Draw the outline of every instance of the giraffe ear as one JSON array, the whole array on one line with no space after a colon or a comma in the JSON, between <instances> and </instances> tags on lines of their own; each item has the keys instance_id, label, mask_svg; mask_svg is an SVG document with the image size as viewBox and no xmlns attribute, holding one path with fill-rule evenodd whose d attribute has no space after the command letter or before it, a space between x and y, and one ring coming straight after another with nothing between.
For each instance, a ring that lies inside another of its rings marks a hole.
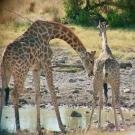
<instances>
[{"instance_id":1,"label":"giraffe ear","mask_svg":"<svg viewBox=\"0 0 135 135\"><path fill-rule=\"evenodd\" d=\"M96 51L91 51L91 53L90 53L93 58L94 58L94 57L96 53Z\"/></svg>"}]
</instances>

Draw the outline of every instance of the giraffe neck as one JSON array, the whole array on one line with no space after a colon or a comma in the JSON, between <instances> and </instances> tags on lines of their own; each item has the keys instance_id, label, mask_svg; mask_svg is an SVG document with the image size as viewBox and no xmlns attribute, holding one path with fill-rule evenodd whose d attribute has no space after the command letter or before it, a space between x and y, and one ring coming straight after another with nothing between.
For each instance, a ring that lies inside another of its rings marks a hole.
<instances>
[{"instance_id":1,"label":"giraffe neck","mask_svg":"<svg viewBox=\"0 0 135 135\"><path fill-rule=\"evenodd\" d=\"M81 58L85 56L86 54L86 49L83 45L82 43L76 35L69 29L63 25L58 23L53 22L41 21L39 20L34 23L32 28L28 28L30 29L28 31L32 31L31 33L33 34L38 32L38 35L42 41L43 39L48 45L49 43L49 41L56 38L61 39L68 43L78 54ZM37 32L34 32L35 30ZM29 33L31 32L27 32ZM33 30L34 28L34 31Z\"/></svg>"},{"instance_id":2,"label":"giraffe neck","mask_svg":"<svg viewBox=\"0 0 135 135\"><path fill-rule=\"evenodd\" d=\"M109 49L107 38L106 31L105 31L103 32L102 33L102 51L112 56L112 53L110 47Z\"/></svg>"}]
</instances>

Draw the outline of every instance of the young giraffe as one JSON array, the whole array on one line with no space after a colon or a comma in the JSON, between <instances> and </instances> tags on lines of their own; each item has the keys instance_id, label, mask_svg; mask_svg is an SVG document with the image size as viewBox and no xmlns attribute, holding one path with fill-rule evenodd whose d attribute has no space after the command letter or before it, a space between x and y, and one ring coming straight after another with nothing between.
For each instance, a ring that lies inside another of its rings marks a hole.
<instances>
[{"instance_id":1,"label":"young giraffe","mask_svg":"<svg viewBox=\"0 0 135 135\"><path fill-rule=\"evenodd\" d=\"M14 78L14 83L13 100L15 112L16 126L17 131L21 130L20 129L19 114L18 107L19 97L23 92L23 87L26 76L30 68L34 69L33 70L34 85L36 93L37 123L37 129L39 133L41 131L40 124L40 70L41 66L43 68L46 75L47 83L48 83L48 87L50 91L56 114L59 126L59 128L64 132L64 128L61 120L57 102L54 88L53 83L53 78L51 66L52 52L52 51L49 45L49 41L52 39L57 38L61 39L65 41L77 52L80 57L85 68L88 74L90 77L93 73L94 59L95 51L87 52L81 41L79 39L72 31L63 25L55 22L51 22L38 20L39 21L34 22L23 35L18 38L12 43L8 45L3 55L2 64L1 63L2 79L2 84L0 108L0 118L1 120L2 113L2 109L6 101L6 105L7 103L7 99L9 91L8 85L11 75L12 74Z\"/></svg>"},{"instance_id":2,"label":"young giraffe","mask_svg":"<svg viewBox=\"0 0 135 135\"><path fill-rule=\"evenodd\" d=\"M119 109L122 120L123 121L124 121L124 117L123 116L122 111L119 104L120 96L120 68L119 64L115 58L114 58L110 49L108 45L106 33L106 29L107 27L106 22L99 22L99 23L98 27L100 31L100 35L102 40L102 52L98 58L97 57L96 62L94 66L94 76L93 81L94 97L94 101L90 118L90 123L88 127L88 129L90 128L91 124L92 116L94 112L94 110L96 106L97 95L99 94L99 115L98 126L100 129L101 125L101 111L103 108L103 90L102 92L103 86L105 90L108 82L111 86L112 92L112 106L114 111L115 123L116 129L118 129L118 125L115 107L116 103L118 105L118 109ZM106 92L105 97L107 98L106 94L107 94ZM107 102L107 99L106 100Z\"/></svg>"}]
</instances>

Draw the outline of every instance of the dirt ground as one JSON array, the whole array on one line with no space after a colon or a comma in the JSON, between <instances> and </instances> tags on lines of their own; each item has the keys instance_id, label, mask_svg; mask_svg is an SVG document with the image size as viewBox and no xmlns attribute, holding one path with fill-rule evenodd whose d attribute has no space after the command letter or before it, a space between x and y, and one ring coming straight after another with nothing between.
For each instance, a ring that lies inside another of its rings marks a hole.
<instances>
[{"instance_id":1,"label":"dirt ground","mask_svg":"<svg viewBox=\"0 0 135 135\"><path fill-rule=\"evenodd\" d=\"M88 78L86 72L82 68L70 67L62 68L64 67L56 67L58 68L53 68L53 72L54 80L55 91L56 91L59 104L63 105L67 104L65 105L78 106L76 105L82 106L91 105L92 97L92 90L93 92L92 85L92 78ZM128 67L120 70L121 76L121 84L120 88L121 94L121 103L123 107L125 107L133 109L135 108L135 85L134 87L135 81L135 60L130 60L132 61L127 61L132 63L132 68ZM66 48L52 47L54 56L52 62L53 65L59 64L60 65L81 65L81 62L79 56L75 55L70 55L70 51ZM27 78L25 82L25 95L22 97L20 97L20 105L27 104L35 104L35 92L33 86L33 80L31 71L30 71ZM50 93L48 90L46 80L43 71L41 71L41 92L40 90L41 96L41 107L45 107L46 106L44 105L51 104L51 100ZM111 90L109 86L109 98L111 102ZM10 86L13 90L13 79L11 79ZM11 96L10 97L10 104L12 103ZM9 93L12 93L12 89L11 92Z\"/></svg>"}]
</instances>

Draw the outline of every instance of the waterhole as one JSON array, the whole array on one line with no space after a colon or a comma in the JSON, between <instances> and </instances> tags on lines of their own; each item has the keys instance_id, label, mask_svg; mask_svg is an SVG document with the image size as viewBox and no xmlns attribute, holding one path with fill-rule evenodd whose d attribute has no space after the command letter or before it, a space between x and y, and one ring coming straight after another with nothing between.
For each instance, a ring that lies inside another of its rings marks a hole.
<instances>
[{"instance_id":1,"label":"waterhole","mask_svg":"<svg viewBox=\"0 0 135 135\"><path fill-rule=\"evenodd\" d=\"M64 106L59 108L63 124L69 129L85 128L89 122L90 115L91 111L90 109L85 107L73 108ZM20 117L20 122L21 130L22 130L26 129L32 132L36 131L36 110L35 106L28 106L28 105L19 109ZM41 127L46 129L48 130L59 131L59 129L55 113L55 112L51 106L49 110L49 108L41 108ZM12 106L7 106L3 108L2 123L2 129L4 129L11 133L16 132L15 119L14 114L14 110ZM110 108L104 108L102 112L102 126L104 126L106 125L108 121L114 123L114 119L113 110ZM126 122L131 124L132 126L135 122L135 112L132 110L122 109ZM97 125L98 117L98 109L96 109L94 114L93 117L92 125L93 127ZM82 117L71 117L71 113L74 111L76 111L81 114ZM120 124L122 124L121 118L119 114L117 115L119 123Z\"/></svg>"}]
</instances>

